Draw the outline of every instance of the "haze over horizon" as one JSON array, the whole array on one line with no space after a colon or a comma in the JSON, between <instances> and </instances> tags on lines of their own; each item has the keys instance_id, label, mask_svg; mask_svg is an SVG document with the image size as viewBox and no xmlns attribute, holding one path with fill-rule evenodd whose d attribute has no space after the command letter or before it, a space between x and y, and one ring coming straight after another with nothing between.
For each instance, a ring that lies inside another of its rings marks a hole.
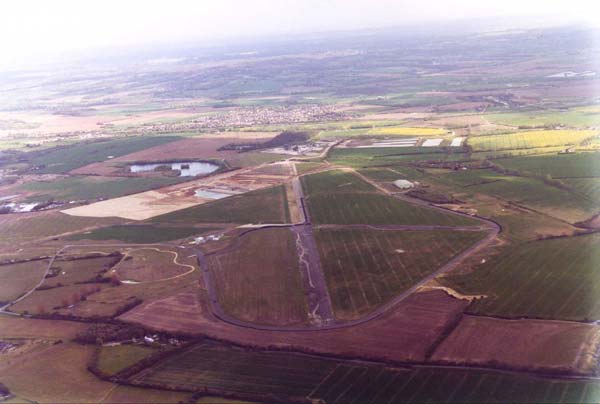
<instances>
[{"instance_id":1,"label":"haze over horizon","mask_svg":"<svg viewBox=\"0 0 600 404\"><path fill-rule=\"evenodd\" d=\"M414 2L406 0L379 0L375 2L364 0L307 0L303 1L283 0L226 0L210 2L195 2L187 0L172 0L166 8L164 1L142 2L138 1L118 2L114 0L77 2L72 0L59 0L48 2L27 0L5 3L0 18L0 43L4 52L0 56L0 66L15 66L49 58L56 60L63 52L155 44L161 45L187 41L211 41L316 32L363 29L424 23L434 23L481 18L522 18L531 16L549 24L578 22L596 25L598 6L590 0L575 0L568 2L553 0L486 2L471 0L444 2L433 0Z\"/></svg>"}]
</instances>

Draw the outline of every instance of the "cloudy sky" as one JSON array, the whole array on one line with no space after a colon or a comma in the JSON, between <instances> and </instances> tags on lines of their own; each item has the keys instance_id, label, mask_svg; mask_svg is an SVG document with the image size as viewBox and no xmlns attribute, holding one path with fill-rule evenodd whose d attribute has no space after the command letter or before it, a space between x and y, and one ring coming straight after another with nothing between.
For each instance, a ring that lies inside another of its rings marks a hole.
<instances>
[{"instance_id":1,"label":"cloudy sky","mask_svg":"<svg viewBox=\"0 0 600 404\"><path fill-rule=\"evenodd\" d=\"M596 0L356 0L168 0L161 1L112 0L8 0L0 2L0 65L7 65L67 51L105 47L137 45L160 42L165 43L194 40L207 42L225 38L244 38L277 34L391 26L424 22L499 16L535 16L554 21L558 19L568 22L579 20L596 23L600 9Z\"/></svg>"}]
</instances>

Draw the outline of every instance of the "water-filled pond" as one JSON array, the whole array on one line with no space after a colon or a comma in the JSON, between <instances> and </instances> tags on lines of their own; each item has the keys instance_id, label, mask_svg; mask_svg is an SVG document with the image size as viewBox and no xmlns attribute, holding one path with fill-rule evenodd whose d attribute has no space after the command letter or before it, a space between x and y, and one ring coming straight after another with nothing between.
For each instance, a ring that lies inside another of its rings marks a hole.
<instances>
[{"instance_id":1,"label":"water-filled pond","mask_svg":"<svg viewBox=\"0 0 600 404\"><path fill-rule=\"evenodd\" d=\"M209 174L219 169L219 166L215 164L204 162L197 162L191 161L189 162L170 162L154 163L134 164L130 166L130 172L136 173L141 172L153 171L159 167L170 167L171 170L180 170L180 176L192 176Z\"/></svg>"}]
</instances>

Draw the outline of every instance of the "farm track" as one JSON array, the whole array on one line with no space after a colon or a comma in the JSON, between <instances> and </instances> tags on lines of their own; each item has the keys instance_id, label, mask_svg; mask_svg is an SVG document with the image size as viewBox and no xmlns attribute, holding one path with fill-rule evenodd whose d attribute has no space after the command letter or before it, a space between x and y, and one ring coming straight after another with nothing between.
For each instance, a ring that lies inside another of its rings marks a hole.
<instances>
[{"instance_id":1,"label":"farm track","mask_svg":"<svg viewBox=\"0 0 600 404\"><path fill-rule=\"evenodd\" d=\"M206 256L202 251L197 250L198 262L200 266L209 297L209 307L213 315L220 320L235 326L258 330L288 332L295 331L331 330L357 326L371 321L380 317L392 309L413 293L432 280L445 273L453 270L468 257L486 248L493 243L502 229L499 224L491 220L458 212L401 194L391 192L352 169L342 168L353 173L385 194L412 204L480 221L483 226L431 226L385 225L380 226L366 225L331 225L331 228L362 228L388 230L429 230L488 231L488 235L450 260L436 271L427 276L388 302L367 315L357 320L342 322L335 322L333 312L323 271L320 264L318 253L312 232L313 225L310 221L305 205L301 185L298 177L294 178L293 188L299 201L304 219L303 223L278 225L265 225L249 226L247 231L239 235L232 245L224 249L209 254L215 254L236 249L238 239L251 232L272 227L289 227L297 234L305 234L302 242L304 254L308 251L309 257L314 257L311 265L302 265L309 287L314 286L310 291L316 292L309 303L310 310L318 309L315 313L321 317L320 325L309 327L295 327L265 326L239 320L227 314L219 304L214 277L210 270ZM324 228L321 224L318 228ZM315 300L319 305L315 306Z\"/></svg>"}]
</instances>

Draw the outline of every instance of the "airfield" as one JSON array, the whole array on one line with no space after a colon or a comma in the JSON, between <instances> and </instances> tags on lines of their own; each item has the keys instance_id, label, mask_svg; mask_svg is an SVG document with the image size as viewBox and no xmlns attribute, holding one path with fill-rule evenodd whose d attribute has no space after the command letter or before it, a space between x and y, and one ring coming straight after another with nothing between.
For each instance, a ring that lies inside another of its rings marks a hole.
<instances>
[{"instance_id":1,"label":"airfield","mask_svg":"<svg viewBox=\"0 0 600 404\"><path fill-rule=\"evenodd\" d=\"M111 94L120 102L99 95L106 84L93 82L98 92L77 98L78 84L57 84L56 114L44 109L8 108L0 112L0 171L0 402L188 402L369 403L390 402L597 402L600 396L600 266L600 107L588 95L594 76L552 76L575 69L550 50L548 66L494 44L515 64L509 69L495 52L486 66L473 67L468 60L438 67L415 53L417 73L409 69L389 79L385 60L374 79L371 70L347 72L338 55L318 57L341 76L325 75L319 91L301 86L252 93L247 81L222 81L242 65L259 81L272 77L271 86L295 81L287 57L218 62L219 70L206 70L191 63L178 72L165 100L144 92ZM202 98L181 84L188 71L199 69L220 85L218 97L203 88ZM503 80L480 82L483 73L512 77L510 88ZM136 80L126 73L112 79L117 89ZM460 86L442 84L439 77L465 80ZM272 72L283 66L290 69L283 78ZM196 165L207 172L190 173Z\"/></svg>"}]
</instances>

